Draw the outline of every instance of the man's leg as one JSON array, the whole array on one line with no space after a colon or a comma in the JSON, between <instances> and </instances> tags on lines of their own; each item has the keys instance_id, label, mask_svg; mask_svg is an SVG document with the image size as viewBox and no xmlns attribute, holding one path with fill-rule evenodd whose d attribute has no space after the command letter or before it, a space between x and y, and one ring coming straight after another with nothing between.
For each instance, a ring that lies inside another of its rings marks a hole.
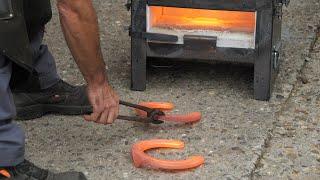
<instances>
[{"instance_id":1,"label":"man's leg","mask_svg":"<svg viewBox=\"0 0 320 180\"><path fill-rule=\"evenodd\" d=\"M14 92L14 98L15 104L17 108L17 119L23 120L27 120L31 119L38 118L48 113L51 113L67 115L78 115L87 114L93 111L87 97L86 90L84 86L73 86L61 80L57 73L56 66L54 59L47 47L47 46L42 44L42 41L44 33L41 29L35 37L31 38L30 43L33 51L34 59L34 70L38 73L38 77L40 81L41 90L36 92L28 92L28 90Z\"/></svg>"},{"instance_id":2,"label":"man's leg","mask_svg":"<svg viewBox=\"0 0 320 180\"><path fill-rule=\"evenodd\" d=\"M0 55L0 179L23 179L46 180L44 179L57 180L65 179L72 180L86 180L86 177L82 173L76 172L70 172L55 174L46 170L40 168L36 166L30 162L24 159L24 152L25 138L23 130L16 124L10 120L15 116L16 112L12 96L9 85L10 80L12 72L12 65L10 61L4 57L5 56Z\"/></svg>"},{"instance_id":3,"label":"man's leg","mask_svg":"<svg viewBox=\"0 0 320 180\"><path fill-rule=\"evenodd\" d=\"M9 86L11 75L11 62L7 60L4 56L0 55L0 167L7 166L14 166L20 163L24 160L24 140L25 138L23 130L16 124L11 122L11 119L14 118L16 112L11 92Z\"/></svg>"},{"instance_id":4,"label":"man's leg","mask_svg":"<svg viewBox=\"0 0 320 180\"><path fill-rule=\"evenodd\" d=\"M54 58L51 53L48 49L47 45L43 45L42 43L44 34L44 30L39 30L39 32L36 36L31 39L31 46L33 51L35 64L34 63L34 67L37 72L39 76L40 83L41 89L46 89L53 86L54 85L60 81L60 78L57 72L56 66Z\"/></svg>"}]
</instances>

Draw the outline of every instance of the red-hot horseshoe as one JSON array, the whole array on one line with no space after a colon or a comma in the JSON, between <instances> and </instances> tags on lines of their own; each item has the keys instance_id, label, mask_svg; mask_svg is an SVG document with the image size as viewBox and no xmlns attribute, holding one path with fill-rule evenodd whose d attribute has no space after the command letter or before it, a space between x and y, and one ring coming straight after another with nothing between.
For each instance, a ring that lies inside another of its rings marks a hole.
<instances>
[{"instance_id":1,"label":"red-hot horseshoe","mask_svg":"<svg viewBox=\"0 0 320 180\"><path fill-rule=\"evenodd\" d=\"M194 112L184 115L169 115L161 116L160 115L159 120L165 121L180 122L187 123L191 123L200 121L202 116L200 112Z\"/></svg>"},{"instance_id":2,"label":"red-hot horseshoe","mask_svg":"<svg viewBox=\"0 0 320 180\"><path fill-rule=\"evenodd\" d=\"M150 108L157 109L163 111L170 111L174 109L174 105L172 103L166 102L140 102L139 105L144 106ZM135 109L137 115L141 116L145 116L147 115L146 112L138 109Z\"/></svg>"},{"instance_id":3,"label":"red-hot horseshoe","mask_svg":"<svg viewBox=\"0 0 320 180\"><path fill-rule=\"evenodd\" d=\"M200 121L202 116L200 112L193 112L188 114L182 115L172 115L168 114L164 116L159 117L159 120L166 121L178 122L185 123L191 123ZM172 103L166 102L140 102L139 105L144 106L150 108L158 109L164 111L169 111L173 110L174 106ZM146 112L136 109L135 108L137 116L138 115L144 117L146 116Z\"/></svg>"},{"instance_id":4,"label":"red-hot horseshoe","mask_svg":"<svg viewBox=\"0 0 320 180\"><path fill-rule=\"evenodd\" d=\"M144 151L151 149L160 148L169 148L180 149L184 148L184 144L182 141L176 140L175 140L153 139L155 140L149 140L141 141L133 145L131 153L132 157L135 167L143 167L155 169L170 170L184 170L198 167L204 163L204 158L201 156L192 156L184 160L167 160L157 159L145 153Z\"/></svg>"}]
</instances>

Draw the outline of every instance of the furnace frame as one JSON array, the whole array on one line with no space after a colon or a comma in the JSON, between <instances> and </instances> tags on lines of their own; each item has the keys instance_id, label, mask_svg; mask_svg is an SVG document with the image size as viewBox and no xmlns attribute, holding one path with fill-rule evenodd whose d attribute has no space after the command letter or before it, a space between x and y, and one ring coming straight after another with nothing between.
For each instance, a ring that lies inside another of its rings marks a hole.
<instances>
[{"instance_id":1,"label":"furnace frame","mask_svg":"<svg viewBox=\"0 0 320 180\"><path fill-rule=\"evenodd\" d=\"M187 0L132 0L131 7L131 25L130 29L131 43L131 90L145 91L146 87L146 66L147 57L154 57L174 59L198 59L206 61L223 61L241 63L248 63L254 65L254 98L258 100L268 100L271 95L272 89L279 66L279 54L281 46L281 34L282 0ZM177 41L176 37L153 33L146 33L146 10L147 6L154 6L178 7L187 8L242 11L252 11L256 12L256 24L255 49L250 49L223 47L217 47L208 42L216 41L213 37L187 36L184 44L171 44L152 42L148 42L148 40L171 41Z\"/></svg>"}]
</instances>

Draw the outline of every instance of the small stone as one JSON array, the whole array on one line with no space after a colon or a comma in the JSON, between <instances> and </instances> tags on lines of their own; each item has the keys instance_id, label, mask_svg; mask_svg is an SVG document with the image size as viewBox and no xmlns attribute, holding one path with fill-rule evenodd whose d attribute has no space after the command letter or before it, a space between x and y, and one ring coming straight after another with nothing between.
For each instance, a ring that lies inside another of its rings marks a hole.
<instances>
[{"instance_id":1,"label":"small stone","mask_svg":"<svg viewBox=\"0 0 320 180\"><path fill-rule=\"evenodd\" d=\"M213 151L209 151L208 156L213 156L214 152Z\"/></svg>"},{"instance_id":2,"label":"small stone","mask_svg":"<svg viewBox=\"0 0 320 180\"><path fill-rule=\"evenodd\" d=\"M240 152L241 153L245 153L244 150L243 150L239 147L235 146L237 147L232 147L231 150Z\"/></svg>"},{"instance_id":3,"label":"small stone","mask_svg":"<svg viewBox=\"0 0 320 180\"><path fill-rule=\"evenodd\" d=\"M282 100L280 99L284 99L284 96L282 95L278 95L280 94L276 95L276 98Z\"/></svg>"},{"instance_id":4,"label":"small stone","mask_svg":"<svg viewBox=\"0 0 320 180\"><path fill-rule=\"evenodd\" d=\"M276 132L277 133L281 135L285 135L287 133L285 129L282 127L281 127L277 129Z\"/></svg>"},{"instance_id":5,"label":"small stone","mask_svg":"<svg viewBox=\"0 0 320 180\"><path fill-rule=\"evenodd\" d=\"M299 78L303 84L305 84L309 83L309 82L308 78L304 75L301 75Z\"/></svg>"},{"instance_id":6,"label":"small stone","mask_svg":"<svg viewBox=\"0 0 320 180\"><path fill-rule=\"evenodd\" d=\"M123 173L123 177L126 178L128 178L128 176L129 178L128 173Z\"/></svg>"},{"instance_id":7,"label":"small stone","mask_svg":"<svg viewBox=\"0 0 320 180\"><path fill-rule=\"evenodd\" d=\"M294 160L298 157L298 155L294 149L292 148L287 148L286 147L285 152L286 155L289 159Z\"/></svg>"},{"instance_id":8,"label":"small stone","mask_svg":"<svg viewBox=\"0 0 320 180\"><path fill-rule=\"evenodd\" d=\"M305 61L308 62L312 61L311 60L311 58L309 57L305 57Z\"/></svg>"},{"instance_id":9,"label":"small stone","mask_svg":"<svg viewBox=\"0 0 320 180\"><path fill-rule=\"evenodd\" d=\"M317 149L313 149L312 148L311 153L315 154L320 155L320 153Z\"/></svg>"},{"instance_id":10,"label":"small stone","mask_svg":"<svg viewBox=\"0 0 320 180\"><path fill-rule=\"evenodd\" d=\"M295 112L298 113L302 113L307 115L308 114L309 114L306 110L302 109L295 109Z\"/></svg>"}]
</instances>

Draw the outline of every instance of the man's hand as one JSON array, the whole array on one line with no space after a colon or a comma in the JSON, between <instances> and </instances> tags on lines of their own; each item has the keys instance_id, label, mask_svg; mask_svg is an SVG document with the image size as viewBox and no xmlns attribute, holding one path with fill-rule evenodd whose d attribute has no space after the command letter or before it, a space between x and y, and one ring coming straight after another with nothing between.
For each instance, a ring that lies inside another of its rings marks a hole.
<instances>
[{"instance_id":1,"label":"man's hand","mask_svg":"<svg viewBox=\"0 0 320 180\"><path fill-rule=\"evenodd\" d=\"M89 85L87 89L88 93L89 100L93 107L93 113L90 115L86 115L84 116L85 120L89 121L93 121L97 123L104 124L109 124L113 123L116 118L117 118L119 110L119 98L115 91L106 83L102 84L104 85L92 86Z\"/></svg>"}]
</instances>

